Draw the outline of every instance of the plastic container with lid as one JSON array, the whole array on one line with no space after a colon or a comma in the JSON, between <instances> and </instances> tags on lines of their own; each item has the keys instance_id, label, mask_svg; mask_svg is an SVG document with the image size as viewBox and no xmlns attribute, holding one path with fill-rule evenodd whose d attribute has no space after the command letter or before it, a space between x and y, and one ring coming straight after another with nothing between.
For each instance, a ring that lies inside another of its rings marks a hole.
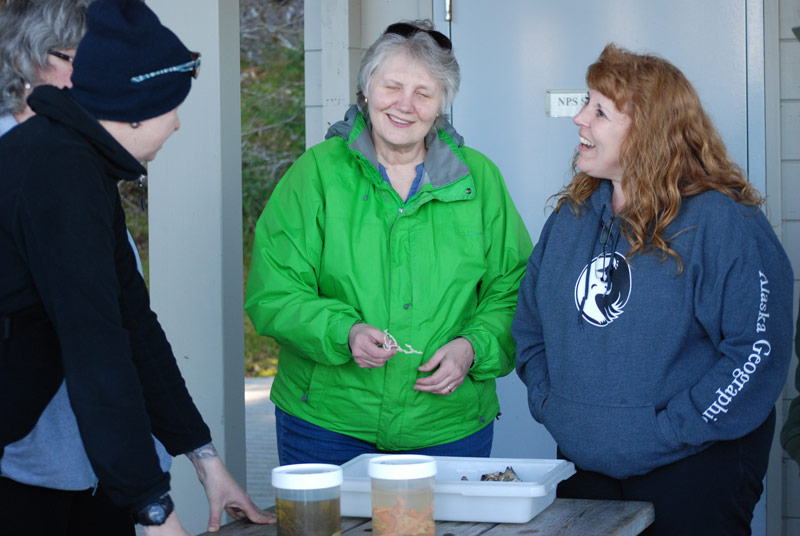
<instances>
[{"instance_id":1,"label":"plastic container with lid","mask_svg":"<svg viewBox=\"0 0 800 536\"><path fill-rule=\"evenodd\" d=\"M342 481L342 470L339 466L327 464L297 464L277 467L272 470L272 484L275 489L278 536L337 536L341 534L340 495L340 488Z\"/></svg>"},{"instance_id":2,"label":"plastic container with lid","mask_svg":"<svg viewBox=\"0 0 800 536\"><path fill-rule=\"evenodd\" d=\"M369 460L368 471L371 481L372 521L374 536L435 536L434 511L434 481L436 473L436 462L433 457L421 455L387 455L375 457Z\"/></svg>"},{"instance_id":3,"label":"plastic container with lid","mask_svg":"<svg viewBox=\"0 0 800 536\"><path fill-rule=\"evenodd\" d=\"M491 458L435 456L436 472L434 488L434 520L439 521L486 522L501 523L526 523L549 506L555 499L557 484L575 474L573 462L554 459ZM351 517L371 517L371 480L368 472L370 459L382 455L377 453L367 453L358 456L342 465L343 481L341 488L341 515ZM504 472L510 465L522 482L481 481L482 475L495 472Z\"/></svg>"}]
</instances>

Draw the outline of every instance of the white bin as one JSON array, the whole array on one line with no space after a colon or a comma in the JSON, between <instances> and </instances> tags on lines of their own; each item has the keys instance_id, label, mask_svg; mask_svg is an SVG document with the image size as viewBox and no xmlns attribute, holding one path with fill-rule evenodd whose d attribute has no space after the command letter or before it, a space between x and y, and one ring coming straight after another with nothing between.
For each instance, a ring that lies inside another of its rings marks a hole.
<instances>
[{"instance_id":1,"label":"white bin","mask_svg":"<svg viewBox=\"0 0 800 536\"><path fill-rule=\"evenodd\" d=\"M548 459L481 458L434 456L437 469L434 488L434 516L436 520L453 521L524 523L530 520L554 501L556 484L575 474L573 463L564 460ZM371 517L371 483L368 474L368 459L381 454L363 454L343 464L343 481L341 487L341 516L360 517ZM481 475L505 470L510 465L523 482L480 482ZM462 481L461 477L467 477L468 481Z\"/></svg>"}]
</instances>

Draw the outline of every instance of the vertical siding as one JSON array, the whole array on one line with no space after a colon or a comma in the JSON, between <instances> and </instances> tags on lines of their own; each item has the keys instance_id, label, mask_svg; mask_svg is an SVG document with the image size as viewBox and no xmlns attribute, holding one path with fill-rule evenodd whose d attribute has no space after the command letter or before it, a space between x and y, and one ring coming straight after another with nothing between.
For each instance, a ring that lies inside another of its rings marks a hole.
<instances>
[{"instance_id":1,"label":"vertical siding","mask_svg":"<svg viewBox=\"0 0 800 536\"><path fill-rule=\"evenodd\" d=\"M305 56L304 66L305 88L305 116L306 148L311 147L324 139L322 112L323 91L322 86L322 47L321 30L322 26L321 15L321 0L304 0L304 48Z\"/></svg>"},{"instance_id":2,"label":"vertical siding","mask_svg":"<svg viewBox=\"0 0 800 536\"><path fill-rule=\"evenodd\" d=\"M781 188L782 240L793 266L795 275L794 303L797 304L800 296L800 43L792 33L791 28L800 25L800 0L780 0L780 24L779 46L780 76ZM800 535L800 467L784 453L783 461L783 535ZM789 403L798 393L794 386L794 376L798 361L794 358L783 398L784 416L788 411Z\"/></svg>"},{"instance_id":3,"label":"vertical siding","mask_svg":"<svg viewBox=\"0 0 800 536\"><path fill-rule=\"evenodd\" d=\"M304 0L305 33L306 135L306 148L322 141L330 125L343 118L345 112L356 100L357 76L361 60L366 50L388 25L398 20L433 18L433 0Z\"/></svg>"}]
</instances>

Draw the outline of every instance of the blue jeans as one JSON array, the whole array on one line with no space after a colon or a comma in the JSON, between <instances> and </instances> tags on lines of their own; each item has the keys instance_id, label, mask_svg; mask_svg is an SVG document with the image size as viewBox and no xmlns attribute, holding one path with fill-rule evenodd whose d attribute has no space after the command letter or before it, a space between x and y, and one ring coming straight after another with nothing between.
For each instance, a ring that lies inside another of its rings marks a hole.
<instances>
[{"instance_id":1,"label":"blue jeans","mask_svg":"<svg viewBox=\"0 0 800 536\"><path fill-rule=\"evenodd\" d=\"M340 465L363 453L387 453L422 454L435 456L490 457L493 438L493 421L482 429L464 438L449 443L407 451L396 451L390 452L377 449L375 445L346 435L330 431L293 416L276 407L275 412L279 464L284 465L302 463L326 463Z\"/></svg>"}]
</instances>

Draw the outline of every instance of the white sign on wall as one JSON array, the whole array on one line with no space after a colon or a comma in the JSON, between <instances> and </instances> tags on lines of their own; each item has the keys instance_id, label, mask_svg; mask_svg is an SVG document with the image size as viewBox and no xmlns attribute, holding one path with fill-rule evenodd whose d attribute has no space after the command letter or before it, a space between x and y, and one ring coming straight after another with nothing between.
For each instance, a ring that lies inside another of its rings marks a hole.
<instances>
[{"instance_id":1,"label":"white sign on wall","mask_svg":"<svg viewBox=\"0 0 800 536\"><path fill-rule=\"evenodd\" d=\"M546 115L549 117L574 117L588 100L588 90L584 89L560 90L556 89L546 90Z\"/></svg>"}]
</instances>

